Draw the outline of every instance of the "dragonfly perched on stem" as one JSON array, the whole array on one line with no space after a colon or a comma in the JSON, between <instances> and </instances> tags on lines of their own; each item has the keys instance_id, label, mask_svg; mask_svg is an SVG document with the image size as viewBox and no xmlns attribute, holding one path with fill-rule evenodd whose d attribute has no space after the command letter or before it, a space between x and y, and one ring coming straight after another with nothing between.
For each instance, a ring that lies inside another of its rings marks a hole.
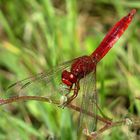
<instances>
[{"instance_id":1,"label":"dragonfly perched on stem","mask_svg":"<svg viewBox=\"0 0 140 140\"><path fill-rule=\"evenodd\" d=\"M63 107L68 106L69 106L72 101L77 97L81 88L80 83L81 85L80 81L83 80L83 96L81 104L81 110L83 109L91 112L92 113L96 114L98 105L97 101L96 84L96 67L98 62L104 57L117 41L121 36L127 28L131 22L136 12L135 8L131 10L129 14L125 16L112 27L97 48L91 55L87 56L87 55L79 57L64 63L52 69L45 73L41 73L31 77L27 78L24 79L15 83L10 86L9 85L9 89L14 89L17 94L17 95L10 94L6 94L7 98L2 98L0 99L0 103L1 105L23 100L35 100L44 101L56 104L58 104ZM86 126L87 129L89 134L94 130L95 120L96 119L90 119ZM80 123L83 119L85 114L82 110L81 112L80 119ZM46 94L48 90L49 94ZM60 83L62 84L57 84Z\"/></svg>"}]
</instances>

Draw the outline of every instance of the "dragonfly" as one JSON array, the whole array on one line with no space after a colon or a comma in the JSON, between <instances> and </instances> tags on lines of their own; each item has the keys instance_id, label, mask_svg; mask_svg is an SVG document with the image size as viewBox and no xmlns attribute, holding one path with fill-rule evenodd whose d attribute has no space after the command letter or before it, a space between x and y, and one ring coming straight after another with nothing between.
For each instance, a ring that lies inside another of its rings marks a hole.
<instances>
[{"instance_id":1,"label":"dragonfly","mask_svg":"<svg viewBox=\"0 0 140 140\"><path fill-rule=\"evenodd\" d=\"M81 109L83 109L94 113L97 112L97 107L98 101L97 103L96 80L96 68L98 63L108 52L118 40L119 39L130 24L137 10L133 9L127 15L122 18L111 28L102 41L99 45L91 55L87 55L76 58L63 63L58 66L53 68L47 72L43 72L16 82L9 86L8 89L13 89L13 91L5 94L4 97L0 98L0 105L7 104L14 102L26 100L35 100L48 102L59 105L62 107L65 107L69 105L76 98L78 98L81 89L82 95L82 96L80 104ZM93 131L95 123L95 119L89 119L85 126L91 134ZM81 111L80 119L80 123L83 121L84 117L84 113ZM80 88L83 87L82 89Z\"/></svg>"}]
</instances>

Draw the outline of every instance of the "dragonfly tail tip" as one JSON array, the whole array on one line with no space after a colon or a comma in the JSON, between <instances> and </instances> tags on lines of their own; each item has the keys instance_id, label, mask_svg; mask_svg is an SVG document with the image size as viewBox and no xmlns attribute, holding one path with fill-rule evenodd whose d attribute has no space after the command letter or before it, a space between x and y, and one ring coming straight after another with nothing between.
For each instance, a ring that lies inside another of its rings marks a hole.
<instances>
[{"instance_id":1,"label":"dragonfly tail tip","mask_svg":"<svg viewBox=\"0 0 140 140\"><path fill-rule=\"evenodd\" d=\"M133 15L135 15L136 11L136 9L132 9L130 13Z\"/></svg>"}]
</instances>

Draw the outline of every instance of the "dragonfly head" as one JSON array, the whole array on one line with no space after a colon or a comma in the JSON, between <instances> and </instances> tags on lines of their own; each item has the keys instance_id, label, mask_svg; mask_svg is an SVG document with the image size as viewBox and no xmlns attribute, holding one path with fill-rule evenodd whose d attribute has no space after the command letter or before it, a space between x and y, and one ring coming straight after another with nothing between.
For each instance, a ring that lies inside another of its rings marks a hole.
<instances>
[{"instance_id":1,"label":"dragonfly head","mask_svg":"<svg viewBox=\"0 0 140 140\"><path fill-rule=\"evenodd\" d=\"M73 73L69 72L66 70L65 69L62 73L62 82L66 85L70 87L75 83L77 82L77 78L76 77Z\"/></svg>"}]
</instances>

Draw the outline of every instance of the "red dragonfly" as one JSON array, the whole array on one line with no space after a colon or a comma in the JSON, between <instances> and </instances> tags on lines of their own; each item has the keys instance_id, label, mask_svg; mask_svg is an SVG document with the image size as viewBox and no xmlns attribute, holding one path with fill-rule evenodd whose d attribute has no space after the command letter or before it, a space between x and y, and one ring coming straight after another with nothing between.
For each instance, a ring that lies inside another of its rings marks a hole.
<instances>
[{"instance_id":1,"label":"red dragonfly","mask_svg":"<svg viewBox=\"0 0 140 140\"><path fill-rule=\"evenodd\" d=\"M4 95L8 97L2 98L0 99L0 103L1 105L23 100L37 100L50 102L55 104L59 104L64 107L71 103L77 96L80 90L83 92L83 96L81 103L81 108L83 108L86 110L90 110L90 112L92 112L96 111L95 107L97 103L97 97L95 83L96 66L99 61L104 57L117 41L121 36L127 28L131 22L136 12L135 8L134 10L131 10L129 14L124 17L119 21L112 27L94 52L90 55L89 56L85 55L66 62L60 65L55 68L50 70L46 73L40 73L34 76L24 79L13 84L8 88L10 88L14 89L16 94L12 95L13 91L9 94ZM95 122L91 120L90 119L88 128L91 133L93 131L93 127ZM83 79L83 91L80 88L80 83ZM81 117L80 121L84 119ZM49 93L46 92L48 91Z\"/></svg>"}]
</instances>

